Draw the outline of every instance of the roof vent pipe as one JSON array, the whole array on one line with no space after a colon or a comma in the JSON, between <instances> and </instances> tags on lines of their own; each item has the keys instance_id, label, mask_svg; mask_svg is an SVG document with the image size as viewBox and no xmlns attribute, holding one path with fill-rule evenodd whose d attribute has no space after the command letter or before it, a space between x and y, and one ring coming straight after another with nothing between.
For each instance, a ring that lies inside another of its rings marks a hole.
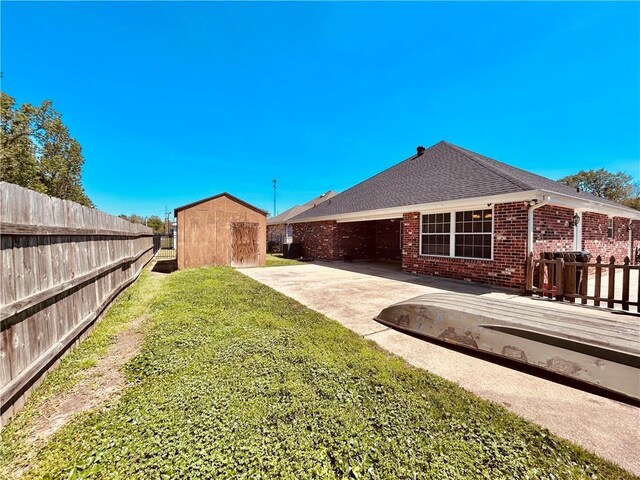
<instances>
[{"instance_id":1,"label":"roof vent pipe","mask_svg":"<svg viewBox=\"0 0 640 480\"><path fill-rule=\"evenodd\" d=\"M426 150L424 146L418 146L416 150L417 152L417 156L421 156L425 151Z\"/></svg>"}]
</instances>

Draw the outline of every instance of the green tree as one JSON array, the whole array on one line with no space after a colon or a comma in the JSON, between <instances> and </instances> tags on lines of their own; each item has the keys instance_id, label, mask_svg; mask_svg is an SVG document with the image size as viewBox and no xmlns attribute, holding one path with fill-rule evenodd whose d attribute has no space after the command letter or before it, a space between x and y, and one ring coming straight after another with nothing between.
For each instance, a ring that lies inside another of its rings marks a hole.
<instances>
[{"instance_id":1,"label":"green tree","mask_svg":"<svg viewBox=\"0 0 640 480\"><path fill-rule=\"evenodd\" d=\"M635 183L633 186L633 191L632 195L623 202L623 204L633 209L640 210L640 183Z\"/></svg>"},{"instance_id":2,"label":"green tree","mask_svg":"<svg viewBox=\"0 0 640 480\"><path fill-rule=\"evenodd\" d=\"M602 168L595 170L583 170L573 175L567 176L559 180L559 181L568 185L593 194L597 196L621 203L632 202L637 191L634 187L631 176L623 172L613 173Z\"/></svg>"},{"instance_id":3,"label":"green tree","mask_svg":"<svg viewBox=\"0 0 640 480\"><path fill-rule=\"evenodd\" d=\"M131 222L136 223L143 224L152 228L155 233L165 233L165 222L158 216L142 217L136 214L132 214L128 216L124 214L120 214L119 217Z\"/></svg>"},{"instance_id":4,"label":"green tree","mask_svg":"<svg viewBox=\"0 0 640 480\"><path fill-rule=\"evenodd\" d=\"M165 222L158 216L152 216L147 219L147 226L151 227L155 233L165 233Z\"/></svg>"},{"instance_id":5,"label":"green tree","mask_svg":"<svg viewBox=\"0 0 640 480\"><path fill-rule=\"evenodd\" d=\"M61 116L52 106L52 102L45 100L39 107L26 103L18 107L14 98L0 91L1 136L0 171L0 180L12 183L57 197L73 201L93 208L93 204L84 191L81 181L82 166L84 161L80 144L70 136L68 129L62 121Z\"/></svg>"}]
</instances>

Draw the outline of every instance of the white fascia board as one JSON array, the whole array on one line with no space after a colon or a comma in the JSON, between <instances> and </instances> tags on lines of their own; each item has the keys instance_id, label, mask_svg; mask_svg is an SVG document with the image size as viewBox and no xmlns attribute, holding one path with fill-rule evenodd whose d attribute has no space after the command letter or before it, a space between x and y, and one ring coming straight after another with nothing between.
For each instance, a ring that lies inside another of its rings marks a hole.
<instances>
[{"instance_id":1,"label":"white fascia board","mask_svg":"<svg viewBox=\"0 0 640 480\"><path fill-rule=\"evenodd\" d=\"M640 211L628 208L621 205L619 207L594 200L590 200L578 197L574 197L569 195L557 193L552 191L541 190L542 195L547 195L551 197L550 203L554 205L573 209L578 212L591 212L598 213L612 217L614 216L628 218L635 220L640 220Z\"/></svg>"},{"instance_id":2,"label":"white fascia board","mask_svg":"<svg viewBox=\"0 0 640 480\"><path fill-rule=\"evenodd\" d=\"M540 192L536 190L525 191L491 196L469 198L440 202L408 205L383 209L364 211L334 215L311 217L300 219L291 219L288 223L306 223L320 221L334 220L340 223L401 218L404 213L413 212L425 213L426 212L449 211L461 209L470 209L485 208L489 205L494 205L500 203L508 203L520 201L530 201L536 199L540 199Z\"/></svg>"}]
</instances>

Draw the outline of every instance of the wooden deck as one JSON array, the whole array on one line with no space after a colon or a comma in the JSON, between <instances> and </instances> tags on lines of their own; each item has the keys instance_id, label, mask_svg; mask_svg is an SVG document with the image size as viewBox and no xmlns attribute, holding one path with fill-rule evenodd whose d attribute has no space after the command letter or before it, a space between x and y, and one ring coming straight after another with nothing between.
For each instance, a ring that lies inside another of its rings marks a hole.
<instances>
[{"instance_id":1,"label":"wooden deck","mask_svg":"<svg viewBox=\"0 0 640 480\"><path fill-rule=\"evenodd\" d=\"M574 307L575 312L564 311L538 304L518 303L472 295L445 293L425 294L387 307L375 319L386 325L416 334L511 359L580 380L640 400L640 319L635 315L592 313L584 308Z\"/></svg>"}]
</instances>

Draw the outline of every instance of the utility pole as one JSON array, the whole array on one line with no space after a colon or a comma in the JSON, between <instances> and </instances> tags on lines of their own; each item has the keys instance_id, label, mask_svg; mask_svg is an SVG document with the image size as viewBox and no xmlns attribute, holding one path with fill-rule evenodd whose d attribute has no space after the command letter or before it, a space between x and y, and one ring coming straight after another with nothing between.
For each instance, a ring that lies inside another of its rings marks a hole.
<instances>
[{"instance_id":1,"label":"utility pole","mask_svg":"<svg viewBox=\"0 0 640 480\"><path fill-rule=\"evenodd\" d=\"M276 192L277 180L275 177L273 180L274 196L274 201L273 214L274 218L277 214L276 205Z\"/></svg>"},{"instance_id":2,"label":"utility pole","mask_svg":"<svg viewBox=\"0 0 640 480\"><path fill-rule=\"evenodd\" d=\"M165 234L168 234L169 232L169 212L167 206L165 206Z\"/></svg>"}]
</instances>

